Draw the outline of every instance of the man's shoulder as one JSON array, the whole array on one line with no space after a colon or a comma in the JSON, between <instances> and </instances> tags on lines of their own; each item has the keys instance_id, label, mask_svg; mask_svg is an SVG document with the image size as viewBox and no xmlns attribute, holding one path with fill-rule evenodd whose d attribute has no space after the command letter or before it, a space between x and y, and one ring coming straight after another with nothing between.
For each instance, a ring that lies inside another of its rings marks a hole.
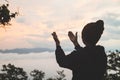
<instances>
[{"instance_id":1,"label":"man's shoulder","mask_svg":"<svg viewBox=\"0 0 120 80\"><path fill-rule=\"evenodd\" d=\"M104 50L104 47L100 45L97 45L96 48L100 50Z\"/></svg>"}]
</instances>

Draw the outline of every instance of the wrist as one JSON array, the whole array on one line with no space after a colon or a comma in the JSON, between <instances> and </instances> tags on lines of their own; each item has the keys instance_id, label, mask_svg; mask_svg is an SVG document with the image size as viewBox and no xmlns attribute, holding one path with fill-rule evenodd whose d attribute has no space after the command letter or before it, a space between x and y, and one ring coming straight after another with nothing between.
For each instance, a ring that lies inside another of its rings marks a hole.
<instances>
[{"instance_id":1,"label":"wrist","mask_svg":"<svg viewBox=\"0 0 120 80\"><path fill-rule=\"evenodd\" d=\"M80 44L77 42L72 43L75 45L73 46L78 46Z\"/></svg>"},{"instance_id":2,"label":"wrist","mask_svg":"<svg viewBox=\"0 0 120 80\"><path fill-rule=\"evenodd\" d=\"M60 46L60 43L56 43L56 46Z\"/></svg>"},{"instance_id":3,"label":"wrist","mask_svg":"<svg viewBox=\"0 0 120 80\"><path fill-rule=\"evenodd\" d=\"M60 47L60 44L56 44L56 48Z\"/></svg>"}]
</instances>

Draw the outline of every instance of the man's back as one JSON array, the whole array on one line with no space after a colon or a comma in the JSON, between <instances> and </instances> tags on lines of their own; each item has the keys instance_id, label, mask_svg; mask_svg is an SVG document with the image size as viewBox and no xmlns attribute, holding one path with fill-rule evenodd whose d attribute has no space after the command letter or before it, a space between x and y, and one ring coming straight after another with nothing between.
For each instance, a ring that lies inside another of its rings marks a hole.
<instances>
[{"instance_id":1,"label":"man's back","mask_svg":"<svg viewBox=\"0 0 120 80\"><path fill-rule=\"evenodd\" d=\"M70 61L74 63L72 71L73 71L73 80L81 80L79 79L84 80L103 80L100 78L102 78L106 70L107 62L107 58L104 51L104 48L100 46L93 46L89 47L86 47L82 49L78 50L77 50L71 54L69 55L72 55L72 60Z\"/></svg>"}]
</instances>

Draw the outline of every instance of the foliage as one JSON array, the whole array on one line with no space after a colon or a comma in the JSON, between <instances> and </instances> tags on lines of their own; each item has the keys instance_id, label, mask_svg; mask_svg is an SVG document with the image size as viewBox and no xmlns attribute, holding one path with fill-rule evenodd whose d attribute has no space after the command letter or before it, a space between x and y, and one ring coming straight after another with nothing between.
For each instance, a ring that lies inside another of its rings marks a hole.
<instances>
[{"instance_id":1,"label":"foliage","mask_svg":"<svg viewBox=\"0 0 120 80\"><path fill-rule=\"evenodd\" d=\"M111 51L113 52L109 51L110 54L108 54L108 61L107 68L106 79L104 80L120 80L120 51L116 50L117 51Z\"/></svg>"},{"instance_id":2,"label":"foliage","mask_svg":"<svg viewBox=\"0 0 120 80\"><path fill-rule=\"evenodd\" d=\"M0 74L0 80L27 80L27 76L28 77L26 73L23 69L23 68L16 67L13 65L9 64L7 65L3 65L3 69L0 71L4 72Z\"/></svg>"},{"instance_id":3,"label":"foliage","mask_svg":"<svg viewBox=\"0 0 120 80\"><path fill-rule=\"evenodd\" d=\"M57 71L58 76L55 78L58 80L67 80L63 78L65 78L64 70L60 71Z\"/></svg>"},{"instance_id":4,"label":"foliage","mask_svg":"<svg viewBox=\"0 0 120 80\"><path fill-rule=\"evenodd\" d=\"M49 78L46 80L66 80L65 77L64 70L60 71L57 71L57 75L58 74L55 78Z\"/></svg>"},{"instance_id":5,"label":"foliage","mask_svg":"<svg viewBox=\"0 0 120 80\"><path fill-rule=\"evenodd\" d=\"M31 71L30 75L33 77L33 80L42 80L44 78L45 74L45 73L41 71L34 69L36 70Z\"/></svg>"},{"instance_id":6,"label":"foliage","mask_svg":"<svg viewBox=\"0 0 120 80\"><path fill-rule=\"evenodd\" d=\"M18 16L18 12L10 13L12 12L8 9L9 5L10 4L4 4L0 6L0 27L7 28L4 26L8 25L12 25L10 23L11 19L16 17L17 14Z\"/></svg>"}]
</instances>

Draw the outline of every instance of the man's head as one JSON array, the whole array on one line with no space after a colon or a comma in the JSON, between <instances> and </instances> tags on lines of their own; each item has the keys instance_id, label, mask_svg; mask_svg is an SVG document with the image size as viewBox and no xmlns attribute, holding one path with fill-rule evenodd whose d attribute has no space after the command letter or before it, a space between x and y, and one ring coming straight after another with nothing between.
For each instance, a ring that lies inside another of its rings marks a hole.
<instances>
[{"instance_id":1,"label":"man's head","mask_svg":"<svg viewBox=\"0 0 120 80\"><path fill-rule=\"evenodd\" d=\"M98 21L90 23L89 23L86 25L85 26L82 31L82 38L83 42L86 46L89 45L96 45L96 44L99 40L103 32L104 28L104 24L103 20L98 20Z\"/></svg>"}]
</instances>

